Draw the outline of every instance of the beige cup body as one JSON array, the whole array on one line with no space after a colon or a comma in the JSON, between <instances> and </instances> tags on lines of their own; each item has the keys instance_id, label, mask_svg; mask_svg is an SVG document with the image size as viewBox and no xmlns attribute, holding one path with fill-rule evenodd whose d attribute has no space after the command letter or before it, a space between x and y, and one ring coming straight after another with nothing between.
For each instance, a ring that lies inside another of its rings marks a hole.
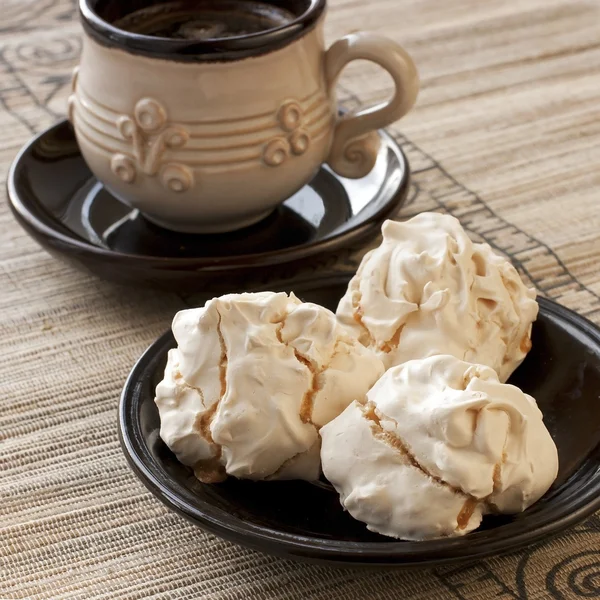
<instances>
[{"instance_id":1,"label":"beige cup body","mask_svg":"<svg viewBox=\"0 0 600 600\"><path fill-rule=\"evenodd\" d=\"M178 62L132 54L119 49L105 47L89 37L85 37L80 65L73 78L73 93L69 101L69 112L83 156L95 176L120 199L157 223L175 230L193 232L215 232L233 230L257 221L308 182L327 158L332 142L336 120L336 106L325 79L324 58L325 54L321 23L301 37L282 48L259 56L226 62Z\"/></svg>"}]
</instances>

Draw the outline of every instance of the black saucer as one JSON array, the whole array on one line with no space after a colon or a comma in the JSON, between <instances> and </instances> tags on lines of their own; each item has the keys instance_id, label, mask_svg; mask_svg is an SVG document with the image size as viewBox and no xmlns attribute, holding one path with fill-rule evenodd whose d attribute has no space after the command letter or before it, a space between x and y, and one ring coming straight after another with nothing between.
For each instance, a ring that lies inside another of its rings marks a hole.
<instances>
[{"instance_id":1,"label":"black saucer","mask_svg":"<svg viewBox=\"0 0 600 600\"><path fill-rule=\"evenodd\" d=\"M342 179L323 167L311 183L256 225L229 234L199 235L175 233L156 226L114 198L93 176L82 158L70 123L62 121L42 133L28 143L16 158L9 173L7 185L10 205L18 221L46 250L106 279L124 283L160 286L170 289L208 289L226 274L228 280L257 273L261 270L274 274L274 266L286 264L280 270L284 277L291 272L290 263L299 266L340 249L357 246L378 234L383 220L393 215L407 196L409 171L405 157L390 136L381 131L382 146L376 166L367 177L357 180Z\"/></svg>"},{"instance_id":2,"label":"black saucer","mask_svg":"<svg viewBox=\"0 0 600 600\"><path fill-rule=\"evenodd\" d=\"M402 542L373 533L342 510L337 495L326 486L297 481L287 482L251 482L232 479L217 485L203 484L195 479L190 469L180 464L159 437L159 416L153 400L155 386L162 377L168 349L175 346L170 331L158 339L145 353L134 367L123 390L119 411L119 431L122 447L132 468L149 490L168 506L201 527L228 540L268 553L325 564L409 567L473 560L505 552L537 542L574 524L600 508L600 330L583 318L551 301L540 298L540 315L533 328L533 349L510 381L536 398L544 415L545 422L558 447L560 465L558 479L546 495L530 509L516 516L487 517L479 530L464 537L426 542ZM338 278L292 288L300 297L334 308L346 288L347 280Z\"/></svg>"}]
</instances>

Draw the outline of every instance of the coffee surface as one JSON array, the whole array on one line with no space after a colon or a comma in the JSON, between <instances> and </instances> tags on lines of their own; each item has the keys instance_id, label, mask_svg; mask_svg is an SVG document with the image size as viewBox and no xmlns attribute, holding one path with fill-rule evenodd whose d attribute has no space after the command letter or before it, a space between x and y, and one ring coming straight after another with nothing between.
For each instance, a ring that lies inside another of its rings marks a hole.
<instances>
[{"instance_id":1,"label":"coffee surface","mask_svg":"<svg viewBox=\"0 0 600 600\"><path fill-rule=\"evenodd\" d=\"M286 25L296 17L292 12L266 3L243 0L228 0L224 2L169 2L136 10L113 23L116 27L134 33L164 38L190 40L204 40L228 38L258 33Z\"/></svg>"}]
</instances>

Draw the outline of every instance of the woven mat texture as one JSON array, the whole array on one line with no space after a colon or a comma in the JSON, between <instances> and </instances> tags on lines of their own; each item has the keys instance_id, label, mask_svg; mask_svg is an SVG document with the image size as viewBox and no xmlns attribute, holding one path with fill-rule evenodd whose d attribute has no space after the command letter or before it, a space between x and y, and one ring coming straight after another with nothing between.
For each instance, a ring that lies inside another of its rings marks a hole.
<instances>
[{"instance_id":1,"label":"woven mat texture","mask_svg":"<svg viewBox=\"0 0 600 600\"><path fill-rule=\"evenodd\" d=\"M291 599L357 600L368 599L534 600L600 597L600 517L596 515L557 538L509 556L459 567L414 572L337 570L290 562L237 547L207 534L167 510L149 494L128 468L117 441L116 410L120 389L132 364L149 343L167 328L175 311L185 304L176 294L121 289L71 269L39 248L16 223L2 197L0 217L0 599L203 598L216 600ZM376 30L403 43L417 61L423 85L416 109L391 131L410 158L414 178L403 218L424 210L442 210L457 216L471 234L510 256L521 272L543 293L600 324L600 2L585 0L331 0L327 30L329 40L356 29ZM81 34L75 0L0 0L0 180L23 142L64 115L71 69L78 61ZM391 92L390 79L368 63L359 62L346 69L339 94L349 107L381 100ZM361 256L341 254L331 270L353 270Z\"/></svg>"}]
</instances>

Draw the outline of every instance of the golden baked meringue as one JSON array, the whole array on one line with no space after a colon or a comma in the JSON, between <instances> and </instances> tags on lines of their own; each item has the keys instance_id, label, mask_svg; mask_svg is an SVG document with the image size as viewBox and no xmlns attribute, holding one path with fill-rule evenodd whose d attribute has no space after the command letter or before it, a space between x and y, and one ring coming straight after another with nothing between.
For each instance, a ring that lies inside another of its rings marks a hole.
<instances>
[{"instance_id":1,"label":"golden baked meringue","mask_svg":"<svg viewBox=\"0 0 600 600\"><path fill-rule=\"evenodd\" d=\"M206 483L222 480L227 474L247 479L317 479L320 472L318 428L340 414L356 396L363 396L385 369L375 354L360 344L340 325L331 311L312 303L303 303L292 294L264 292L227 295L210 301L202 308L181 311L175 316L172 328L178 347L170 351L164 377L156 389L156 401L161 419L160 436L182 463L193 467L197 477Z\"/></svg>"},{"instance_id":2,"label":"golden baked meringue","mask_svg":"<svg viewBox=\"0 0 600 600\"><path fill-rule=\"evenodd\" d=\"M505 381L523 360L530 348L531 325L539 313L534 290L526 287L515 268L504 258L494 253L488 244L472 243L457 219L448 215L436 213L422 213L405 222L386 221L382 227L383 239L381 245L365 255L337 309L338 319L354 331L363 344L377 351L387 368L411 360L439 354L450 354L466 361L490 366L498 372L501 381Z\"/></svg>"},{"instance_id":3,"label":"golden baked meringue","mask_svg":"<svg viewBox=\"0 0 600 600\"><path fill-rule=\"evenodd\" d=\"M420 540L462 535L477 528L486 512L515 513L525 510L547 491L557 476L558 460L556 447L544 424L535 400L514 386L501 383L495 371L489 367L470 364L446 354L404 363L387 371L368 393L364 403L354 402L339 416L320 430L322 439L321 456L323 473L340 494L341 502L354 518L366 523L370 530L401 539Z\"/></svg>"}]
</instances>

